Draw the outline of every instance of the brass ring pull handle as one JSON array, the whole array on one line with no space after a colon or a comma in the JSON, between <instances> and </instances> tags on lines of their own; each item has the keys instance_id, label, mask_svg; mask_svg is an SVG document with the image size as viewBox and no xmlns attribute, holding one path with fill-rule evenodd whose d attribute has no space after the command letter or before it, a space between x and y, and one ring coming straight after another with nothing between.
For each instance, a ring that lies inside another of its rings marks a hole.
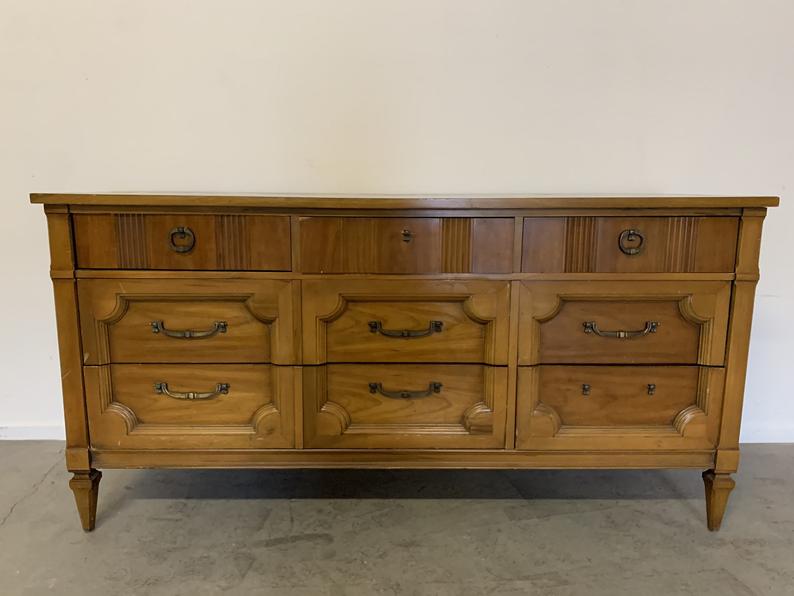
<instances>
[{"instance_id":1,"label":"brass ring pull handle","mask_svg":"<svg viewBox=\"0 0 794 596\"><path fill-rule=\"evenodd\" d=\"M384 396L384 397L398 399L406 399L427 397L435 393L440 393L443 385L439 382L431 381L428 386L427 390L411 391L404 390L394 391L390 391L384 390L382 384L378 382L373 382L369 383L369 389L370 393L377 393Z\"/></svg>"},{"instance_id":2,"label":"brass ring pull handle","mask_svg":"<svg viewBox=\"0 0 794 596\"><path fill-rule=\"evenodd\" d=\"M407 243L412 241L414 235L413 234L409 229L403 229L401 232L402 237L402 241Z\"/></svg>"},{"instance_id":3,"label":"brass ring pull handle","mask_svg":"<svg viewBox=\"0 0 794 596\"><path fill-rule=\"evenodd\" d=\"M586 396L586 397L590 395L591 391L591 386L588 384L582 384L582 395Z\"/></svg>"},{"instance_id":4,"label":"brass ring pull handle","mask_svg":"<svg viewBox=\"0 0 794 596\"><path fill-rule=\"evenodd\" d=\"M169 234L169 247L175 252L181 254L186 254L191 252L195 245L195 236L191 228L184 226L179 226L172 229ZM179 240L180 244L177 244L177 240Z\"/></svg>"},{"instance_id":5,"label":"brass ring pull handle","mask_svg":"<svg viewBox=\"0 0 794 596\"><path fill-rule=\"evenodd\" d=\"M656 390L656 384L652 383L648 383L650 384L647 384L647 393L649 396L653 396L655 394Z\"/></svg>"},{"instance_id":6,"label":"brass ring pull handle","mask_svg":"<svg viewBox=\"0 0 794 596\"><path fill-rule=\"evenodd\" d=\"M427 329L419 330L393 330L383 329L381 321L375 320L367 322L372 333L378 333L386 337L399 338L417 338L429 336L435 333L440 333L443 329L443 321L431 320Z\"/></svg>"},{"instance_id":7,"label":"brass ring pull handle","mask_svg":"<svg viewBox=\"0 0 794 596\"><path fill-rule=\"evenodd\" d=\"M164 321L151 321L152 332L156 334L162 333L164 336L181 339L199 339L211 337L219 333L226 333L228 328L227 321L215 321L211 329L203 330L170 330L165 328Z\"/></svg>"},{"instance_id":8,"label":"brass ring pull handle","mask_svg":"<svg viewBox=\"0 0 794 596\"><path fill-rule=\"evenodd\" d=\"M175 399L190 400L202 400L211 399L222 394L225 395L229 393L230 384L226 383L218 383L214 391L206 392L179 392L170 390L167 382L156 382L154 385L155 392L159 394L163 394Z\"/></svg>"},{"instance_id":9,"label":"brass ring pull handle","mask_svg":"<svg viewBox=\"0 0 794 596\"><path fill-rule=\"evenodd\" d=\"M633 229L622 230L618 240L618 244L621 251L625 254L631 256L639 254L642 250L645 240L645 238L640 231Z\"/></svg>"},{"instance_id":10,"label":"brass ring pull handle","mask_svg":"<svg viewBox=\"0 0 794 596\"><path fill-rule=\"evenodd\" d=\"M656 321L647 321L643 330L630 331L621 330L613 331L601 331L595 321L587 321L583 323L583 332L589 334L594 334L601 337L624 339L632 339L646 336L650 333L656 333L660 323Z\"/></svg>"}]
</instances>

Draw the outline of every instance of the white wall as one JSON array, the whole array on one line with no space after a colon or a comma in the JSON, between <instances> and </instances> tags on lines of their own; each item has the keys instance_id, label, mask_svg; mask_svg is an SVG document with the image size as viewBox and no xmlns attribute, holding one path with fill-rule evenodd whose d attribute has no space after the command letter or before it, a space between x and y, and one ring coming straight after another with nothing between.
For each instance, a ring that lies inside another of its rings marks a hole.
<instances>
[{"instance_id":1,"label":"white wall","mask_svg":"<svg viewBox=\"0 0 794 596\"><path fill-rule=\"evenodd\" d=\"M679 2L656 0L304 1L116 0L0 0L0 252L3 286L0 303L0 437L62 436L59 379L44 219L40 209L27 204L29 191L522 192L780 194L784 205L767 219L742 437L746 441L794 441L794 400L791 395L794 341L794 243L794 1L722 0Z\"/></svg>"}]
</instances>

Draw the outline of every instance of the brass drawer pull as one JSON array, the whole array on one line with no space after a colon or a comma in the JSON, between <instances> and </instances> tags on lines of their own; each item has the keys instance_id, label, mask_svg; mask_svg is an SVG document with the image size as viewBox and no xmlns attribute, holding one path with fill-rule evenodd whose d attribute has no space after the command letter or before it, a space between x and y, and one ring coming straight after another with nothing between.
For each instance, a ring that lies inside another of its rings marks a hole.
<instances>
[{"instance_id":1,"label":"brass drawer pull","mask_svg":"<svg viewBox=\"0 0 794 596\"><path fill-rule=\"evenodd\" d=\"M584 333L593 334L602 337L624 339L632 339L645 336L656 332L660 323L656 321L647 321L643 330L630 331L621 330L615 331L601 331L595 321L588 321L583 323L583 327Z\"/></svg>"},{"instance_id":2,"label":"brass drawer pull","mask_svg":"<svg viewBox=\"0 0 794 596\"><path fill-rule=\"evenodd\" d=\"M642 251L645 240L645 238L639 230L632 229L622 230L618 240L618 244L621 251L625 254L630 256L637 255Z\"/></svg>"},{"instance_id":3,"label":"brass drawer pull","mask_svg":"<svg viewBox=\"0 0 794 596\"><path fill-rule=\"evenodd\" d=\"M651 396L655 395L656 389L656 384L650 382L647 386L647 395ZM582 395L586 397L591 394L591 385L587 384L582 384Z\"/></svg>"},{"instance_id":4,"label":"brass drawer pull","mask_svg":"<svg viewBox=\"0 0 794 596\"><path fill-rule=\"evenodd\" d=\"M369 389L370 393L377 393L385 397L399 399L405 399L427 397L435 393L440 393L443 385L439 382L433 381L429 383L427 390L411 391L404 390L394 391L390 391L384 390L382 384L378 382L373 382L369 383Z\"/></svg>"},{"instance_id":5,"label":"brass drawer pull","mask_svg":"<svg viewBox=\"0 0 794 596\"><path fill-rule=\"evenodd\" d=\"M222 394L225 395L229 393L230 384L226 383L218 383L214 391L206 392L178 392L170 390L167 382L156 382L154 385L155 392L159 394L163 394L175 399L190 400L202 400L211 399Z\"/></svg>"},{"instance_id":6,"label":"brass drawer pull","mask_svg":"<svg viewBox=\"0 0 794 596\"><path fill-rule=\"evenodd\" d=\"M191 252L195 245L195 236L191 228L184 226L179 226L172 229L169 234L169 247L175 252L181 254L186 254ZM177 244L176 240L179 240L183 243Z\"/></svg>"},{"instance_id":7,"label":"brass drawer pull","mask_svg":"<svg viewBox=\"0 0 794 596\"><path fill-rule=\"evenodd\" d=\"M408 229L404 229L401 231L402 241L407 243L411 242L414 236L413 232Z\"/></svg>"},{"instance_id":8,"label":"brass drawer pull","mask_svg":"<svg viewBox=\"0 0 794 596\"><path fill-rule=\"evenodd\" d=\"M151 322L152 332L156 334L161 333L169 337L183 339L199 339L211 337L219 333L226 333L228 328L227 321L215 321L212 328L207 330L167 330L163 320Z\"/></svg>"},{"instance_id":9,"label":"brass drawer pull","mask_svg":"<svg viewBox=\"0 0 794 596\"><path fill-rule=\"evenodd\" d=\"M435 333L440 333L443 329L443 322L435 320L430 321L428 328L423 330L388 330L383 328L381 320L368 321L368 325L372 333L379 333L387 337L400 338L416 338L429 336Z\"/></svg>"}]
</instances>

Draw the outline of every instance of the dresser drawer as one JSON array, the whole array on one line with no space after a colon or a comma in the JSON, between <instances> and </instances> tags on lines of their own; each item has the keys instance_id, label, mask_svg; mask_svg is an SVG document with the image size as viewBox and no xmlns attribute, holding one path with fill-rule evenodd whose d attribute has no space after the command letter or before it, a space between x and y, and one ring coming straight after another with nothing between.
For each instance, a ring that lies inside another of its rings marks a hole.
<instances>
[{"instance_id":1,"label":"dresser drawer","mask_svg":"<svg viewBox=\"0 0 794 596\"><path fill-rule=\"evenodd\" d=\"M611 272L628 273L651 272L690 272L705 273L730 272L734 270L739 218L731 217L574 217L524 218L522 271L535 273L552 272Z\"/></svg>"},{"instance_id":2,"label":"dresser drawer","mask_svg":"<svg viewBox=\"0 0 794 596\"><path fill-rule=\"evenodd\" d=\"M721 366L724 360L730 293L730 282L707 282L590 281L583 282L523 282L520 289L519 360L520 365L547 364L698 364Z\"/></svg>"},{"instance_id":3,"label":"dresser drawer","mask_svg":"<svg viewBox=\"0 0 794 596\"><path fill-rule=\"evenodd\" d=\"M170 279L79 280L78 289L85 364L132 363L221 363L229 362L293 364L297 362L292 303L298 290L291 282L278 280L211 280L174 278Z\"/></svg>"},{"instance_id":4,"label":"dresser drawer","mask_svg":"<svg viewBox=\"0 0 794 596\"><path fill-rule=\"evenodd\" d=\"M697 389L699 369L691 366L663 367L544 366L540 368L539 391L542 402L557 412L563 425L576 427L585 426L613 427L618 426L670 426L679 412L694 403Z\"/></svg>"},{"instance_id":5,"label":"dresser drawer","mask_svg":"<svg viewBox=\"0 0 794 596\"><path fill-rule=\"evenodd\" d=\"M519 368L517 413L518 427L518 444L520 448L622 449L639 448L709 448L715 445L718 427L723 383L723 368L689 366L576 366L544 365Z\"/></svg>"},{"instance_id":6,"label":"dresser drawer","mask_svg":"<svg viewBox=\"0 0 794 596\"><path fill-rule=\"evenodd\" d=\"M304 436L307 446L320 448L503 448L507 385L507 368L473 365L334 364L304 369Z\"/></svg>"},{"instance_id":7,"label":"dresser drawer","mask_svg":"<svg viewBox=\"0 0 794 596\"><path fill-rule=\"evenodd\" d=\"M475 218L321 217L302 217L300 221L300 270L307 273L371 273L394 274L455 272L502 273L512 272L514 220L510 218Z\"/></svg>"},{"instance_id":8,"label":"dresser drawer","mask_svg":"<svg viewBox=\"0 0 794 596\"><path fill-rule=\"evenodd\" d=\"M180 365L166 364L116 364L107 366L84 367L91 441L94 448L132 448L289 447L293 445L293 425L292 368L267 365L224 364Z\"/></svg>"},{"instance_id":9,"label":"dresser drawer","mask_svg":"<svg viewBox=\"0 0 794 596\"><path fill-rule=\"evenodd\" d=\"M73 215L77 266L86 269L219 270L291 270L290 221L287 216L164 214L117 213L113 214L77 214Z\"/></svg>"},{"instance_id":10,"label":"dresser drawer","mask_svg":"<svg viewBox=\"0 0 794 596\"><path fill-rule=\"evenodd\" d=\"M304 362L311 364L330 362L433 362L507 364L508 343L509 281L486 281L350 280L328 279L303 281L303 310Z\"/></svg>"}]
</instances>

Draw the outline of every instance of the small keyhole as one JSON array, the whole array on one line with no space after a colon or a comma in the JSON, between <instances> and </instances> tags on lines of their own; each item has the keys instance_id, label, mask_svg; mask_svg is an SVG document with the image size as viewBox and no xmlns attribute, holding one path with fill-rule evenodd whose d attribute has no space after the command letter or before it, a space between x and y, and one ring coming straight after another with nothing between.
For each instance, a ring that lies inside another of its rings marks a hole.
<instances>
[{"instance_id":1,"label":"small keyhole","mask_svg":"<svg viewBox=\"0 0 794 596\"><path fill-rule=\"evenodd\" d=\"M589 396L591 391L591 386L588 384L582 384L582 395L585 396Z\"/></svg>"},{"instance_id":2,"label":"small keyhole","mask_svg":"<svg viewBox=\"0 0 794 596\"><path fill-rule=\"evenodd\" d=\"M656 389L656 385L652 383L651 383L647 385L647 392L649 396L653 396L655 393Z\"/></svg>"},{"instance_id":3,"label":"small keyhole","mask_svg":"<svg viewBox=\"0 0 794 596\"><path fill-rule=\"evenodd\" d=\"M410 230L406 229L403 229L401 233L402 235L402 240L405 242L411 242L412 238L413 238L413 234Z\"/></svg>"}]
</instances>

